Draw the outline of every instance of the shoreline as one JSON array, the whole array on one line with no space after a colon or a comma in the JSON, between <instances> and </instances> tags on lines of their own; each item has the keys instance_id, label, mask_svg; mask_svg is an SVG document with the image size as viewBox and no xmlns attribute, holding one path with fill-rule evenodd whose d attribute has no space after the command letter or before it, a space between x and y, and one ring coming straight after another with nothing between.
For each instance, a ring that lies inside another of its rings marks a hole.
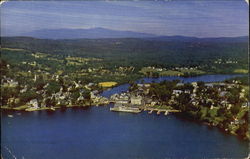
<instances>
[{"instance_id":1,"label":"shoreline","mask_svg":"<svg viewBox=\"0 0 250 159\"><path fill-rule=\"evenodd\" d=\"M81 105L83 106L77 105L70 105L66 106L58 106L50 107L34 108L26 106L23 106L12 108L4 106L1 106L0 110L5 110L20 111L32 112L36 111L49 110L55 111L57 109L64 109L78 107L80 108L81 107L83 108L86 107L96 106L94 105ZM100 106L102 105L97 105Z\"/></svg>"},{"instance_id":2,"label":"shoreline","mask_svg":"<svg viewBox=\"0 0 250 159\"><path fill-rule=\"evenodd\" d=\"M236 137L245 141L249 141L250 139L250 138L243 138L239 136L235 133L230 133L232 132L227 131L220 126L218 125L213 125L207 122L202 121L198 120L195 120L189 117L185 116L185 114L183 114L183 112L175 110L173 111L170 110L168 114L167 115L170 113L183 120L189 121L203 125L205 125L208 127L212 128L216 128L220 130L222 132L226 134L235 136ZM74 105L70 105L65 107L55 106L57 107L43 108L33 109L27 110L23 109L7 108L0 108L2 110L8 110L17 112L22 111L28 112L43 111L43 110L52 111L60 110L70 108L78 108L95 107L93 106L98 107L98 105L88 105L82 106ZM163 109L159 108L146 108L147 109L142 109L141 113L142 112L144 112L150 115L153 114L159 115L163 115L166 116L166 114L160 112L163 112ZM107 105L106 103L105 105L101 105L104 107L108 106ZM152 113L151 111L150 113L151 109L153 109ZM140 113L136 113L134 114L138 114ZM178 115L175 114L177 113ZM166 111L165 109L164 111ZM156 113L153 113L154 112ZM158 113L159 112L161 113Z\"/></svg>"},{"instance_id":3,"label":"shoreline","mask_svg":"<svg viewBox=\"0 0 250 159\"><path fill-rule=\"evenodd\" d=\"M9 107L5 105L6 106L1 106L0 110L5 110L18 111L22 111L29 112L46 110L49 111L56 111L56 109L60 109L75 108L83 108L95 106L97 107L100 106L106 106L111 103L109 102L110 103L106 103L91 105L89 103L85 105L76 105L58 106L48 107L36 108L32 108L26 105L24 105L17 107ZM193 119L185 115L185 112L182 112L177 114L181 114L176 116L181 116L181 118L206 125L210 127L216 127L227 134L230 134L238 137L241 138L241 137L235 133L230 133L232 132L228 131L221 126L219 125L214 125L208 122ZM165 114L160 112L163 112L163 109L153 107L155 108L146 108L141 110L144 111L148 113L149 114L152 114L153 111L158 112L155 114L160 115L165 115ZM119 84L115 86L110 88L107 88L101 92L106 91L120 86L124 84ZM236 75L245 76L248 74L233 74ZM148 77L142 77L144 78L137 79L135 82L140 80ZM250 140L248 136L247 138L242 138L244 140ZM154 110L150 113L151 109L155 109ZM163 76L166 77L172 77L170 76ZM170 114L172 112L168 110ZM190 78L188 77L182 77L185 78ZM219 74L215 74L213 75L217 75ZM167 111L165 110L164 110L165 112ZM210 74L205 74L208 75ZM127 84L129 83L124 83ZM149 78L151 78L150 76ZM93 102L92 104L94 104ZM165 113L167 114L169 113Z\"/></svg>"}]
</instances>

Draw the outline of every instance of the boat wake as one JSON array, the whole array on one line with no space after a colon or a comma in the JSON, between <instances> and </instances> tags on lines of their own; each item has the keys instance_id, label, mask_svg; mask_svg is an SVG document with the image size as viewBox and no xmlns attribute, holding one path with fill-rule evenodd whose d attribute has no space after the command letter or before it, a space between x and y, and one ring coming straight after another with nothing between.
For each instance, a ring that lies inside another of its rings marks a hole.
<instances>
[{"instance_id":1,"label":"boat wake","mask_svg":"<svg viewBox=\"0 0 250 159\"><path fill-rule=\"evenodd\" d=\"M6 145L5 148L14 159L18 159L17 158Z\"/></svg>"}]
</instances>

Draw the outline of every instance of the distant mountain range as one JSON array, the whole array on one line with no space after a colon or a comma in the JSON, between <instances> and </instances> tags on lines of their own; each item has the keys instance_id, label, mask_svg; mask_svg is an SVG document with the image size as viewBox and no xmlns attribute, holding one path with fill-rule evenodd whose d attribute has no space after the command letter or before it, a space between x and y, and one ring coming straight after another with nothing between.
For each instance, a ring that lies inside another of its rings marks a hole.
<instances>
[{"instance_id":1,"label":"distant mountain range","mask_svg":"<svg viewBox=\"0 0 250 159\"><path fill-rule=\"evenodd\" d=\"M246 42L250 39L249 38L248 36L230 37L223 37L207 38L200 38L194 37L178 36L162 36L158 37L146 38L149 40L163 41L168 42L172 41L187 42L214 42L218 43L223 42L229 43L234 42Z\"/></svg>"},{"instance_id":2,"label":"distant mountain range","mask_svg":"<svg viewBox=\"0 0 250 159\"><path fill-rule=\"evenodd\" d=\"M21 36L27 37L31 37L41 39L94 39L103 39L110 38L114 39L125 38L140 38L146 40L161 41L168 42L172 41L181 42L247 42L248 40L248 36L233 37L229 37L207 38L188 37L184 36L160 36L152 34L135 32L131 31L121 31L102 28L92 28L88 29L47 29L37 30L30 32L22 34Z\"/></svg>"},{"instance_id":3,"label":"distant mountain range","mask_svg":"<svg viewBox=\"0 0 250 159\"><path fill-rule=\"evenodd\" d=\"M26 36L43 39L91 39L110 38L141 38L152 37L156 37L155 35L151 34L134 32L130 31L123 31L113 30L102 28L93 28L89 29L49 29L37 30L23 34L22 35L22 36Z\"/></svg>"}]
</instances>

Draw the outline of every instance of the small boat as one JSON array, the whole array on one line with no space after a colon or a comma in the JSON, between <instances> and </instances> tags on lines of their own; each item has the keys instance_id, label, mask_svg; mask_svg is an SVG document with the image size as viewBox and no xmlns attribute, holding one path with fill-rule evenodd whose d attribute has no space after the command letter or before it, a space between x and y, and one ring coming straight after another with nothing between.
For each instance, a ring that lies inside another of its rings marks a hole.
<instances>
[{"instance_id":1,"label":"small boat","mask_svg":"<svg viewBox=\"0 0 250 159\"><path fill-rule=\"evenodd\" d=\"M147 113L149 114L152 114L153 110L151 110Z\"/></svg>"},{"instance_id":2,"label":"small boat","mask_svg":"<svg viewBox=\"0 0 250 159\"><path fill-rule=\"evenodd\" d=\"M8 115L8 117L13 118L13 115Z\"/></svg>"}]
</instances>

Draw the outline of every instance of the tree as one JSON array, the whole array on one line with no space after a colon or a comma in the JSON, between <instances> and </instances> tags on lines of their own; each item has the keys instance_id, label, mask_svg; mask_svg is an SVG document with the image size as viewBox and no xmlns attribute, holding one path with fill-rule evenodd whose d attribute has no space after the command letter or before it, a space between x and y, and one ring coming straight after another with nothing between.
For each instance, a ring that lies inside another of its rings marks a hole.
<instances>
[{"instance_id":1,"label":"tree","mask_svg":"<svg viewBox=\"0 0 250 159\"><path fill-rule=\"evenodd\" d=\"M38 95L35 91L31 90L29 90L25 92L20 95L21 102L26 103L29 101L38 97Z\"/></svg>"},{"instance_id":2,"label":"tree","mask_svg":"<svg viewBox=\"0 0 250 159\"><path fill-rule=\"evenodd\" d=\"M85 99L89 100L90 98L90 92L88 91L84 91L82 94L84 98Z\"/></svg>"},{"instance_id":3,"label":"tree","mask_svg":"<svg viewBox=\"0 0 250 159\"><path fill-rule=\"evenodd\" d=\"M47 88L48 94L51 94L59 91L61 86L60 85L59 83L55 81L51 81L50 83L49 81L49 86Z\"/></svg>"}]
</instances>

